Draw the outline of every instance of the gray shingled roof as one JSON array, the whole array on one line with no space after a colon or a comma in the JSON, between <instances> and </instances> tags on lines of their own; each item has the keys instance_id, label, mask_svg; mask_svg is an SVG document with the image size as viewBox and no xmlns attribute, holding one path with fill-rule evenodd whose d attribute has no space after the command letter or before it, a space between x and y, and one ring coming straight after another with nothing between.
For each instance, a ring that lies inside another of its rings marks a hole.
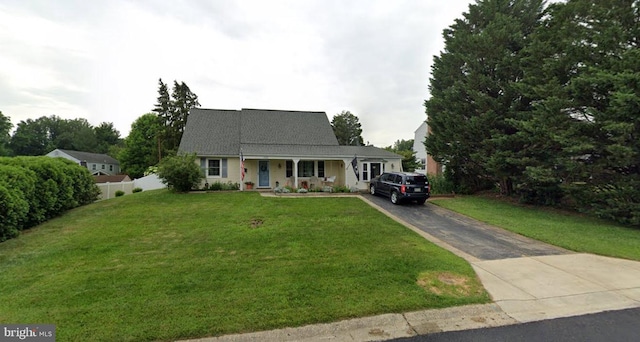
<instances>
[{"instance_id":1,"label":"gray shingled roof","mask_svg":"<svg viewBox=\"0 0 640 342\"><path fill-rule=\"evenodd\" d=\"M275 110L242 109L242 113L241 144L274 144L318 146L334 146L339 144L335 136L325 113L320 112L281 111Z\"/></svg>"},{"instance_id":2,"label":"gray shingled roof","mask_svg":"<svg viewBox=\"0 0 640 342\"><path fill-rule=\"evenodd\" d=\"M325 112L281 111L277 110L243 109L239 111L231 110L191 109L179 149L181 152L192 153L202 156L235 156L240 154L240 148L245 156L250 158L269 157L321 157L326 159L335 158L349 158L357 155L360 158L402 158L398 155L372 146L340 146L337 141Z\"/></svg>"},{"instance_id":3,"label":"gray shingled roof","mask_svg":"<svg viewBox=\"0 0 640 342\"><path fill-rule=\"evenodd\" d=\"M88 163L111 164L119 165L119 162L115 159L105 154L101 154L85 152L69 150L58 149L58 150L67 154L81 161L85 161Z\"/></svg>"},{"instance_id":4,"label":"gray shingled roof","mask_svg":"<svg viewBox=\"0 0 640 342\"><path fill-rule=\"evenodd\" d=\"M189 153L197 153L198 155L225 156L239 155L240 147L240 134L241 112L236 110L191 109L178 150Z\"/></svg>"}]
</instances>

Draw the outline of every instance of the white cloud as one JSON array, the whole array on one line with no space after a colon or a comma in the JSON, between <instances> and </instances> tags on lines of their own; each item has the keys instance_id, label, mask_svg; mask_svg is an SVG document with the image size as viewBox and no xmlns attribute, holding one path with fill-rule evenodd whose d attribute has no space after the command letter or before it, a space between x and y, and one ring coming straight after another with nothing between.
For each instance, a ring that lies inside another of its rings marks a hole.
<instances>
[{"instance_id":1,"label":"white cloud","mask_svg":"<svg viewBox=\"0 0 640 342\"><path fill-rule=\"evenodd\" d=\"M465 11L471 1L461 0L445 2L415 0L395 1L139 1L114 0L95 2L65 0L51 1L10 1L0 6L0 39L3 49L0 59L0 110L16 124L21 120L55 114L65 118L85 117L94 126L104 121L113 122L124 136L136 118L152 109L157 97L157 81L160 76L170 86L173 80L184 81L197 94L204 108L258 108L326 111L330 119L343 110L349 110L361 119L364 139L377 146L391 145L396 139L413 139L413 132L425 117L423 102L428 96L428 81L432 57L443 49L441 32Z\"/></svg>"}]
</instances>

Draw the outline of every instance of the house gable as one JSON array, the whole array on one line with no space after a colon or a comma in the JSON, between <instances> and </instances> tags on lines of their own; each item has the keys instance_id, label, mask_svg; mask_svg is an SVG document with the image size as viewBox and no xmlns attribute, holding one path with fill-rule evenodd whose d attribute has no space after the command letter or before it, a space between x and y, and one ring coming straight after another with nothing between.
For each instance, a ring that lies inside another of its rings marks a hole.
<instances>
[{"instance_id":1,"label":"house gable","mask_svg":"<svg viewBox=\"0 0 640 342\"><path fill-rule=\"evenodd\" d=\"M118 161L108 155L104 154L93 153L78 151L59 149L55 149L47 154L48 157L61 157L72 161L88 169L93 173L116 174L120 172L120 165Z\"/></svg>"}]
</instances>

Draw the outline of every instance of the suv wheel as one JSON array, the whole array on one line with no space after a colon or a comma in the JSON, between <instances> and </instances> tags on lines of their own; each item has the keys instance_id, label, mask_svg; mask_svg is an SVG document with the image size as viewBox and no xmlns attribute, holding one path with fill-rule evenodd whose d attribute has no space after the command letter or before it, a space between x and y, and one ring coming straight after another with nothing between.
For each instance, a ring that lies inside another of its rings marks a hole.
<instances>
[{"instance_id":1,"label":"suv wheel","mask_svg":"<svg viewBox=\"0 0 640 342\"><path fill-rule=\"evenodd\" d=\"M400 203L399 202L399 200L398 193L395 191L393 191L390 196L390 199L391 203L396 204Z\"/></svg>"},{"instance_id":2,"label":"suv wheel","mask_svg":"<svg viewBox=\"0 0 640 342\"><path fill-rule=\"evenodd\" d=\"M376 186L372 185L370 187L370 193L371 195L375 195L376 194L375 187Z\"/></svg>"}]
</instances>

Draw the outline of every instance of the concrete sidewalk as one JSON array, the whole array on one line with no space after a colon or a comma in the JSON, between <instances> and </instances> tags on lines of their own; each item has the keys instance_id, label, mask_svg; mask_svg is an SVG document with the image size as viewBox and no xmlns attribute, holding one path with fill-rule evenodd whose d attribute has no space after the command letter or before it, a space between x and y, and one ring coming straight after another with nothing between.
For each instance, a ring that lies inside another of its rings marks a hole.
<instances>
[{"instance_id":1,"label":"concrete sidewalk","mask_svg":"<svg viewBox=\"0 0 640 342\"><path fill-rule=\"evenodd\" d=\"M441 332L492 327L615 310L640 307L640 262L583 254L546 255L495 260L481 260L464 252L406 222L367 200L363 199L387 215L434 243L469 261L495 303L397 314L389 314L300 327L190 340L190 342L255 341L378 341Z\"/></svg>"},{"instance_id":2,"label":"concrete sidewalk","mask_svg":"<svg viewBox=\"0 0 640 342\"><path fill-rule=\"evenodd\" d=\"M519 322L526 322L600 312L604 311L640 307L640 262L605 257L587 254L569 254L474 262L472 264L485 288L504 312Z\"/></svg>"}]
</instances>

